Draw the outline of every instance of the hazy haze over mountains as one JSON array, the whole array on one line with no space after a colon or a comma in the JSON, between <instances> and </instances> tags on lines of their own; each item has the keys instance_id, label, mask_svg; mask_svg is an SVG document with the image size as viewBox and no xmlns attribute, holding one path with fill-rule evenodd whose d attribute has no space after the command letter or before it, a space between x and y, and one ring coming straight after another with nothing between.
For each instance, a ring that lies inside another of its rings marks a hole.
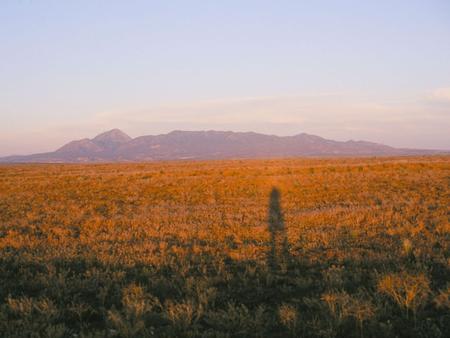
<instances>
[{"instance_id":1,"label":"hazy haze over mountains","mask_svg":"<svg viewBox=\"0 0 450 338\"><path fill-rule=\"evenodd\" d=\"M401 149L375 143L363 141L351 141L342 142L330 140L317 136L304 133L292 136L279 136L262 134L250 132L214 131L173 131L167 134L143 136L132 138L119 129L114 129L98 135L92 139L87 138L70 142L53 152L21 156L11 156L0 158L0 162L7 163L43 162L60 163L105 162L125 162L194 159L267 158L313 156L382 156L438 154L437 150Z\"/></svg>"},{"instance_id":2,"label":"hazy haze over mountains","mask_svg":"<svg viewBox=\"0 0 450 338\"><path fill-rule=\"evenodd\" d=\"M120 127L132 136L167 133L173 130L223 130L246 131L287 136L305 132L334 140L367 140L402 148L450 149L450 0L410 1L294 1L199 1L194 4L190 1L59 1L36 1L0 1L0 156L49 152L71 140L93 136L100 132Z\"/></svg>"}]
</instances>

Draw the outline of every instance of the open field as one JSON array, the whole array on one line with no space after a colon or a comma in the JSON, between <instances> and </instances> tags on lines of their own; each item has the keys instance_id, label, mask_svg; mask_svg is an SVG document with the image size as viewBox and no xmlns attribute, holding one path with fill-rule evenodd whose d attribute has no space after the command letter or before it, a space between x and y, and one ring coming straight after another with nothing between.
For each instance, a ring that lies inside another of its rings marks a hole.
<instances>
[{"instance_id":1,"label":"open field","mask_svg":"<svg viewBox=\"0 0 450 338\"><path fill-rule=\"evenodd\" d=\"M418 157L412 158L262 160L88 165L0 165L0 336L61 337L269 337L450 337L450 236L449 211L450 157Z\"/></svg>"}]
</instances>

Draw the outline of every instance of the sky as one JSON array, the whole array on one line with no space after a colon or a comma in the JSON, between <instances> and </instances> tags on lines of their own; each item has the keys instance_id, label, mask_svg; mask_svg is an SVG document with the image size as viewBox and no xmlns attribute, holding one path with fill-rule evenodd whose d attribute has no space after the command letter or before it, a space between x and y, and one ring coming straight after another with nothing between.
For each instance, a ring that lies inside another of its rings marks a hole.
<instances>
[{"instance_id":1,"label":"sky","mask_svg":"<svg viewBox=\"0 0 450 338\"><path fill-rule=\"evenodd\" d=\"M109 129L120 128L131 136L166 133L172 130L218 130L251 131L280 135L294 135L304 132L338 140L366 140L400 147L450 149L450 0L310 1L251 1L243 0L211 1L17 0L0 0L0 156L50 151L73 139L90 138Z\"/></svg>"}]
</instances>

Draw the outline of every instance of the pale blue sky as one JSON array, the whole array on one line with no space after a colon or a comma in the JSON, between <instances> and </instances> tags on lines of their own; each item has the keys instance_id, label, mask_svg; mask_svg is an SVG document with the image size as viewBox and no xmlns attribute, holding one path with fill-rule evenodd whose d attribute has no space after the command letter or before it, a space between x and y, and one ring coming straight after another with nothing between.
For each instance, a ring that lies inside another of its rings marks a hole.
<instances>
[{"instance_id":1,"label":"pale blue sky","mask_svg":"<svg viewBox=\"0 0 450 338\"><path fill-rule=\"evenodd\" d=\"M339 140L363 139L397 146L450 149L450 0L410 1L193 1L90 1L0 0L0 155L54 150L63 143L75 138L91 137L105 130L117 127L133 136L161 133L176 129L250 130L281 135L289 135L305 132Z\"/></svg>"}]
</instances>

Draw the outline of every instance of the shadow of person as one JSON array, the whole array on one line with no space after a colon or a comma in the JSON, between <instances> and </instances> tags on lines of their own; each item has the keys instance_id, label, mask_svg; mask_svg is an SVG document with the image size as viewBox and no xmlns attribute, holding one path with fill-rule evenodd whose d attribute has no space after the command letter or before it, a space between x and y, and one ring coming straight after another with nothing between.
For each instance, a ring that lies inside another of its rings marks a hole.
<instances>
[{"instance_id":1,"label":"shadow of person","mask_svg":"<svg viewBox=\"0 0 450 338\"><path fill-rule=\"evenodd\" d=\"M268 221L268 229L270 233L270 248L267 257L267 263L273 273L282 272L286 272L288 267L290 258L289 249L289 245L280 202L280 193L278 189L274 187L271 192L269 200Z\"/></svg>"}]
</instances>

